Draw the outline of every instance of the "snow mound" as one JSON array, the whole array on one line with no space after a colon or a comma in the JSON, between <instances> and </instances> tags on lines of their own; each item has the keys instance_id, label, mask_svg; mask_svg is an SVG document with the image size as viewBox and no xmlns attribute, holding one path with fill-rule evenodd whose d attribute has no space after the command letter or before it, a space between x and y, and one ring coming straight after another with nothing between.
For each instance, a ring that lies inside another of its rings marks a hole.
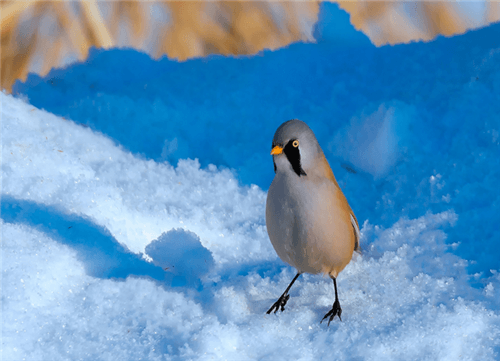
<instances>
[{"instance_id":1,"label":"snow mound","mask_svg":"<svg viewBox=\"0 0 500 361\"><path fill-rule=\"evenodd\" d=\"M449 251L445 235L457 222L457 216L452 210L411 219L403 218L386 228L365 222L362 228L362 253L345 268L338 280L343 319L328 326L318 323L333 303L333 285L329 279L308 275L301 276L293 287L285 313L264 314L294 276L294 270L279 263L266 235L263 217L265 193L258 188L239 185L229 171L215 168L202 169L193 161L182 161L176 168L129 154L100 134L37 109L13 97L1 94L3 127L2 274L3 357L9 360L36 359L66 360L71 359L93 360L140 359L157 360L214 359L365 359L369 360L432 359L496 360L500 327L496 294L500 286L498 275L491 276L485 289L473 288L466 270L467 262Z\"/></svg>"}]
</instances>

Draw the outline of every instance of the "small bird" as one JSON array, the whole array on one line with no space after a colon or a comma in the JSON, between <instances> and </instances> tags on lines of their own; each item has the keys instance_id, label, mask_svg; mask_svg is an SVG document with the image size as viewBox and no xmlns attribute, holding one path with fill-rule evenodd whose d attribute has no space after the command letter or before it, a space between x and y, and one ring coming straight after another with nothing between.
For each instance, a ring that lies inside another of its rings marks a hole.
<instances>
[{"instance_id":1,"label":"small bird","mask_svg":"<svg viewBox=\"0 0 500 361\"><path fill-rule=\"evenodd\" d=\"M284 123L277 129L273 139L271 153L273 157L275 176L268 192L266 206L266 222L268 234L272 244L279 257L297 270L297 274L281 296L266 313L283 311L290 296L288 292L295 281L304 272L312 274L328 274L333 281L335 292L335 300L331 309L320 322L329 317L328 325L337 315L341 321L342 310L338 298L336 278L351 260L354 251L359 252L360 231L357 220L334 176L330 166L314 134L307 124L295 118Z\"/></svg>"}]
</instances>

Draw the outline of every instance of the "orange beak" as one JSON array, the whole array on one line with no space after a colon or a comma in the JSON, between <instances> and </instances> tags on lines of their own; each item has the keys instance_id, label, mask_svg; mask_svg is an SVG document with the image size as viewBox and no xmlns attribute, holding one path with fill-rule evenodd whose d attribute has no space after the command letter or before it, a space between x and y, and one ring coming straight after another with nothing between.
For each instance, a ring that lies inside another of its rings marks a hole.
<instances>
[{"instance_id":1,"label":"orange beak","mask_svg":"<svg viewBox=\"0 0 500 361\"><path fill-rule=\"evenodd\" d=\"M283 148L280 146L276 146L272 149L271 154L272 155L278 155L282 153L283 152Z\"/></svg>"}]
</instances>

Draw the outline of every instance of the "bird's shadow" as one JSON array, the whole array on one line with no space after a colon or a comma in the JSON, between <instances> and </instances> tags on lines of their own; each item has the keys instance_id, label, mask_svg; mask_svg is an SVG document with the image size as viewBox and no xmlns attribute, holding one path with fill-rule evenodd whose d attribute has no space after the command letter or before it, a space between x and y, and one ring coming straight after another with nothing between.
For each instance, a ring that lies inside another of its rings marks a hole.
<instances>
[{"instance_id":1,"label":"bird's shadow","mask_svg":"<svg viewBox=\"0 0 500 361\"><path fill-rule=\"evenodd\" d=\"M136 276L150 278L164 284L169 284L169 274L159 267L145 260L139 255L132 253L116 240L105 227L95 224L92 220L81 215L71 214L57 207L37 203L32 201L17 199L10 196L3 195L1 201L1 218L7 223L28 225L44 233L51 238L60 243L68 246L76 252L76 257L83 265L87 274L94 277L104 279L124 279L130 276Z\"/></svg>"}]
</instances>

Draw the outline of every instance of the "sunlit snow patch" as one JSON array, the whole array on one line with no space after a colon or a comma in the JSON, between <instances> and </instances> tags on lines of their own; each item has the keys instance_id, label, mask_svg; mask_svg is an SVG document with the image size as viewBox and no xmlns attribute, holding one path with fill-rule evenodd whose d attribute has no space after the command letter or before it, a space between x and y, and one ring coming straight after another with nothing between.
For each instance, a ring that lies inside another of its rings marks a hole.
<instances>
[{"instance_id":1,"label":"sunlit snow patch","mask_svg":"<svg viewBox=\"0 0 500 361\"><path fill-rule=\"evenodd\" d=\"M201 278L213 267L214 263L211 253L200 242L199 238L192 232L186 231L182 229L175 229L163 234L157 239L151 242L145 249L146 254L151 257L154 264L161 267L173 275L172 286L184 286L199 287L201 283Z\"/></svg>"}]
</instances>

